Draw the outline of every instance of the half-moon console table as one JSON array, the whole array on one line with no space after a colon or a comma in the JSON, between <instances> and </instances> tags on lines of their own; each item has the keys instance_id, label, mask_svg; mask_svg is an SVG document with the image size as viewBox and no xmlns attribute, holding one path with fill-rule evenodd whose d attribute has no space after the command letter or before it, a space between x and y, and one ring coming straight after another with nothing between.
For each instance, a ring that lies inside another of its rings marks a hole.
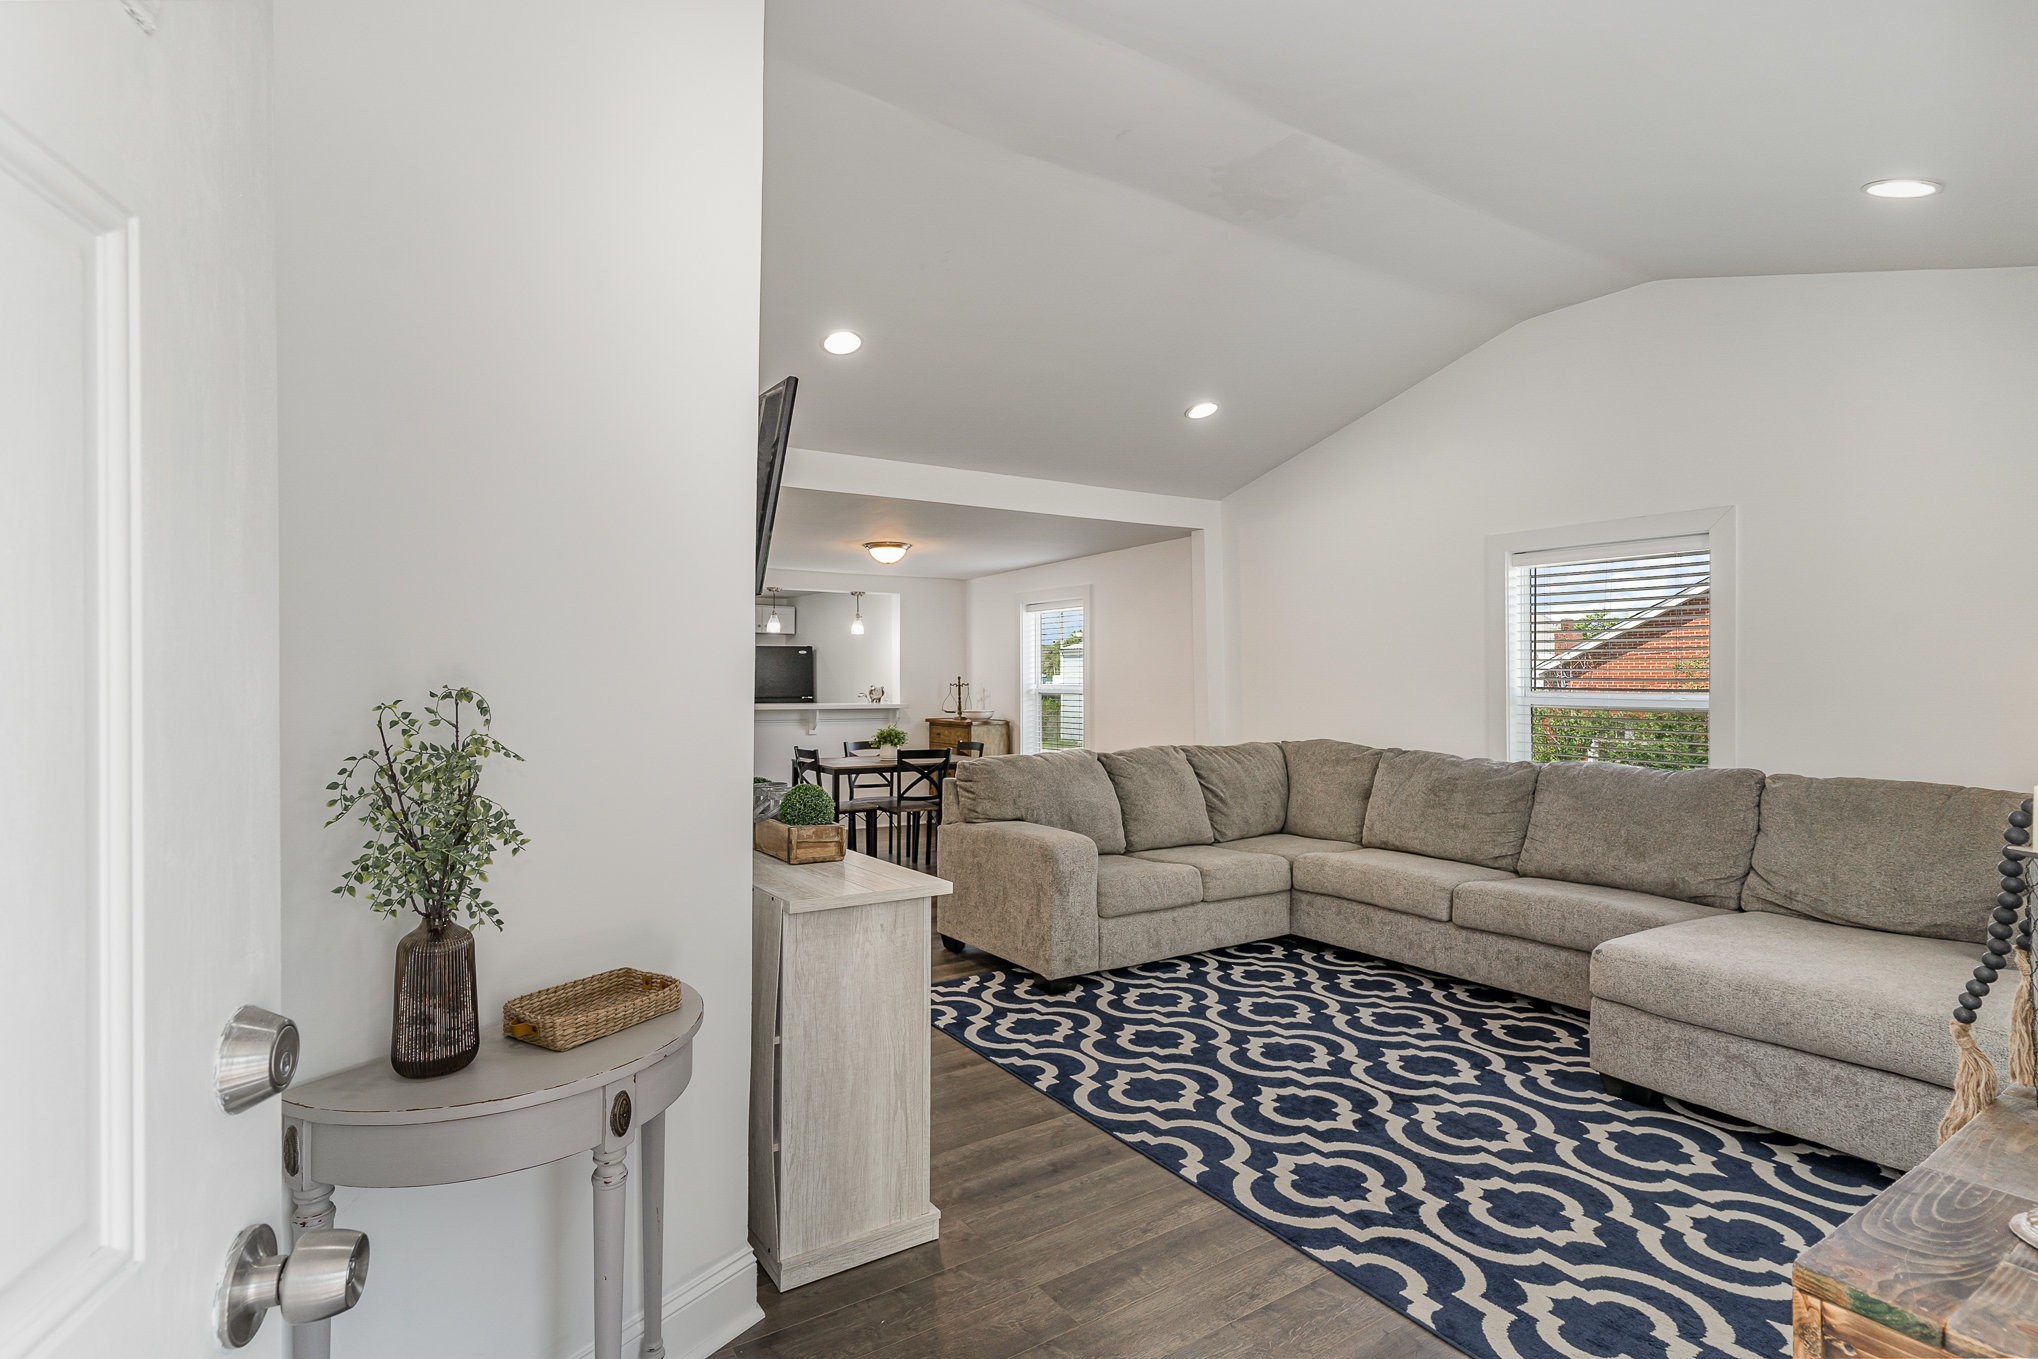
<instances>
[{"instance_id":1,"label":"half-moon console table","mask_svg":"<svg viewBox=\"0 0 2038 1359\"><path fill-rule=\"evenodd\" d=\"M406 1080L378 1060L288 1090L283 1111L283 1166L293 1201L293 1235L333 1225L335 1186L390 1188L446 1184L502 1175L589 1151L593 1158L595 1359L621 1359L626 1162L629 1144L641 1140L641 1247L645 1311L642 1359L662 1357L664 1113L688 1085L692 1070L692 1043L704 1015L699 993L687 985L678 1011L562 1053L551 1052L499 1036L485 1035L476 1061L460 1072L425 1080ZM294 1328L293 1359L328 1359L331 1321Z\"/></svg>"}]
</instances>

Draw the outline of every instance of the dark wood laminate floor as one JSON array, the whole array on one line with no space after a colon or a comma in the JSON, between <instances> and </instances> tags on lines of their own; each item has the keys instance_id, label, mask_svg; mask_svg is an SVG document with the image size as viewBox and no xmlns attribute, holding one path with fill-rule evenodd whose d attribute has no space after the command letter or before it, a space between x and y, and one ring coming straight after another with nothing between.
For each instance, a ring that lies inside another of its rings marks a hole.
<instances>
[{"instance_id":1,"label":"dark wood laminate floor","mask_svg":"<svg viewBox=\"0 0 2038 1359\"><path fill-rule=\"evenodd\" d=\"M1216 1359L1273 1356L1289 1359L1441 1359L1458 1351L1216 1201L932 1028L932 1197L943 1213L939 1240L780 1295L760 1276L758 1298L766 1318L717 1354L717 1359ZM936 948L936 978L978 971L990 962L975 951L960 960Z\"/></svg>"}]
</instances>

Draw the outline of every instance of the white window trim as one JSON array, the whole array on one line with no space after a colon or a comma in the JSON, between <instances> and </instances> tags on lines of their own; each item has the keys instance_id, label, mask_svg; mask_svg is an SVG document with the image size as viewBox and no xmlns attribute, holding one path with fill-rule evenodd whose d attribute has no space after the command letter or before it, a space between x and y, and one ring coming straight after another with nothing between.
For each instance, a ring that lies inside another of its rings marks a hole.
<instances>
[{"instance_id":1,"label":"white window trim","mask_svg":"<svg viewBox=\"0 0 2038 1359\"><path fill-rule=\"evenodd\" d=\"M1735 507L1727 506L1489 536L1487 540L1487 750L1492 759L1509 760L1510 665L1507 605L1507 577L1510 560L1519 554L1540 553L1595 555L1602 548L1635 541L1706 535L1711 555L1712 602L1708 753L1711 767L1733 767L1738 764L1737 697L1737 567ZM1657 696L1651 706L1676 706ZM1587 700L1574 706L1602 706Z\"/></svg>"},{"instance_id":2,"label":"white window trim","mask_svg":"<svg viewBox=\"0 0 2038 1359\"><path fill-rule=\"evenodd\" d=\"M1029 688L1031 636L1028 615L1036 606L1072 603L1080 605L1084 618L1084 683L1082 687L1085 749L1099 750L1095 725L1096 623L1092 588L1087 585L1073 585L1055 589L1043 589L1020 593L1015 602L1015 619L1019 638L1015 690L1020 706L1014 717L1015 752L1034 753L1026 749L1026 705L1032 692Z\"/></svg>"}]
</instances>

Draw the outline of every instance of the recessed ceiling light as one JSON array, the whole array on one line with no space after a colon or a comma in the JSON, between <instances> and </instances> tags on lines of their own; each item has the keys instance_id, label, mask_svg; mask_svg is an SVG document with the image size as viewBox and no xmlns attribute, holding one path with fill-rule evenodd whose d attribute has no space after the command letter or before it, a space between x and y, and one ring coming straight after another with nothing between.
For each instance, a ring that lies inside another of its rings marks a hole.
<instances>
[{"instance_id":1,"label":"recessed ceiling light","mask_svg":"<svg viewBox=\"0 0 2038 1359\"><path fill-rule=\"evenodd\" d=\"M911 544L895 541L880 541L862 544L870 556L880 564L889 565L895 564L901 560L909 548Z\"/></svg>"},{"instance_id":2,"label":"recessed ceiling light","mask_svg":"<svg viewBox=\"0 0 2038 1359\"><path fill-rule=\"evenodd\" d=\"M1215 414L1219 408L1217 403L1209 401L1199 401L1188 408L1185 412L1186 417L1192 420L1202 420Z\"/></svg>"},{"instance_id":3,"label":"recessed ceiling light","mask_svg":"<svg viewBox=\"0 0 2038 1359\"><path fill-rule=\"evenodd\" d=\"M1864 192L1874 197L1903 199L1927 197L1941 192L1943 185L1934 181L1905 178L1895 178L1874 181L1862 186Z\"/></svg>"},{"instance_id":4,"label":"recessed ceiling light","mask_svg":"<svg viewBox=\"0 0 2038 1359\"><path fill-rule=\"evenodd\" d=\"M846 330L838 330L828 334L821 343L824 350L834 355L846 355L856 352L863 343L861 336L855 332Z\"/></svg>"}]
</instances>

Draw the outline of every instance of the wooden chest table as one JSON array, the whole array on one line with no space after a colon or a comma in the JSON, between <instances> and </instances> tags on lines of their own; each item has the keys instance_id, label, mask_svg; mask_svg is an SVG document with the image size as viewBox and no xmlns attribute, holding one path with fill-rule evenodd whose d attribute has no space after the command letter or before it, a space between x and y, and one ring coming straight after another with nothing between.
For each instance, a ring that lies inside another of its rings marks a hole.
<instances>
[{"instance_id":1,"label":"wooden chest table","mask_svg":"<svg viewBox=\"0 0 2038 1359\"><path fill-rule=\"evenodd\" d=\"M929 746L937 748L953 749L960 743L966 741L980 742L985 746L984 755L992 756L1014 753L1009 719L969 719L929 718Z\"/></svg>"},{"instance_id":2,"label":"wooden chest table","mask_svg":"<svg viewBox=\"0 0 2038 1359\"><path fill-rule=\"evenodd\" d=\"M2015 1213L2038 1207L2038 1110L2028 1087L2010 1087L1997 1103L1797 1261L1794 1276L1794 1355L1796 1359L1900 1359L1947 1355L2003 1359L2038 1355L2038 1252L2012 1236L2007 1223Z\"/></svg>"}]
</instances>

